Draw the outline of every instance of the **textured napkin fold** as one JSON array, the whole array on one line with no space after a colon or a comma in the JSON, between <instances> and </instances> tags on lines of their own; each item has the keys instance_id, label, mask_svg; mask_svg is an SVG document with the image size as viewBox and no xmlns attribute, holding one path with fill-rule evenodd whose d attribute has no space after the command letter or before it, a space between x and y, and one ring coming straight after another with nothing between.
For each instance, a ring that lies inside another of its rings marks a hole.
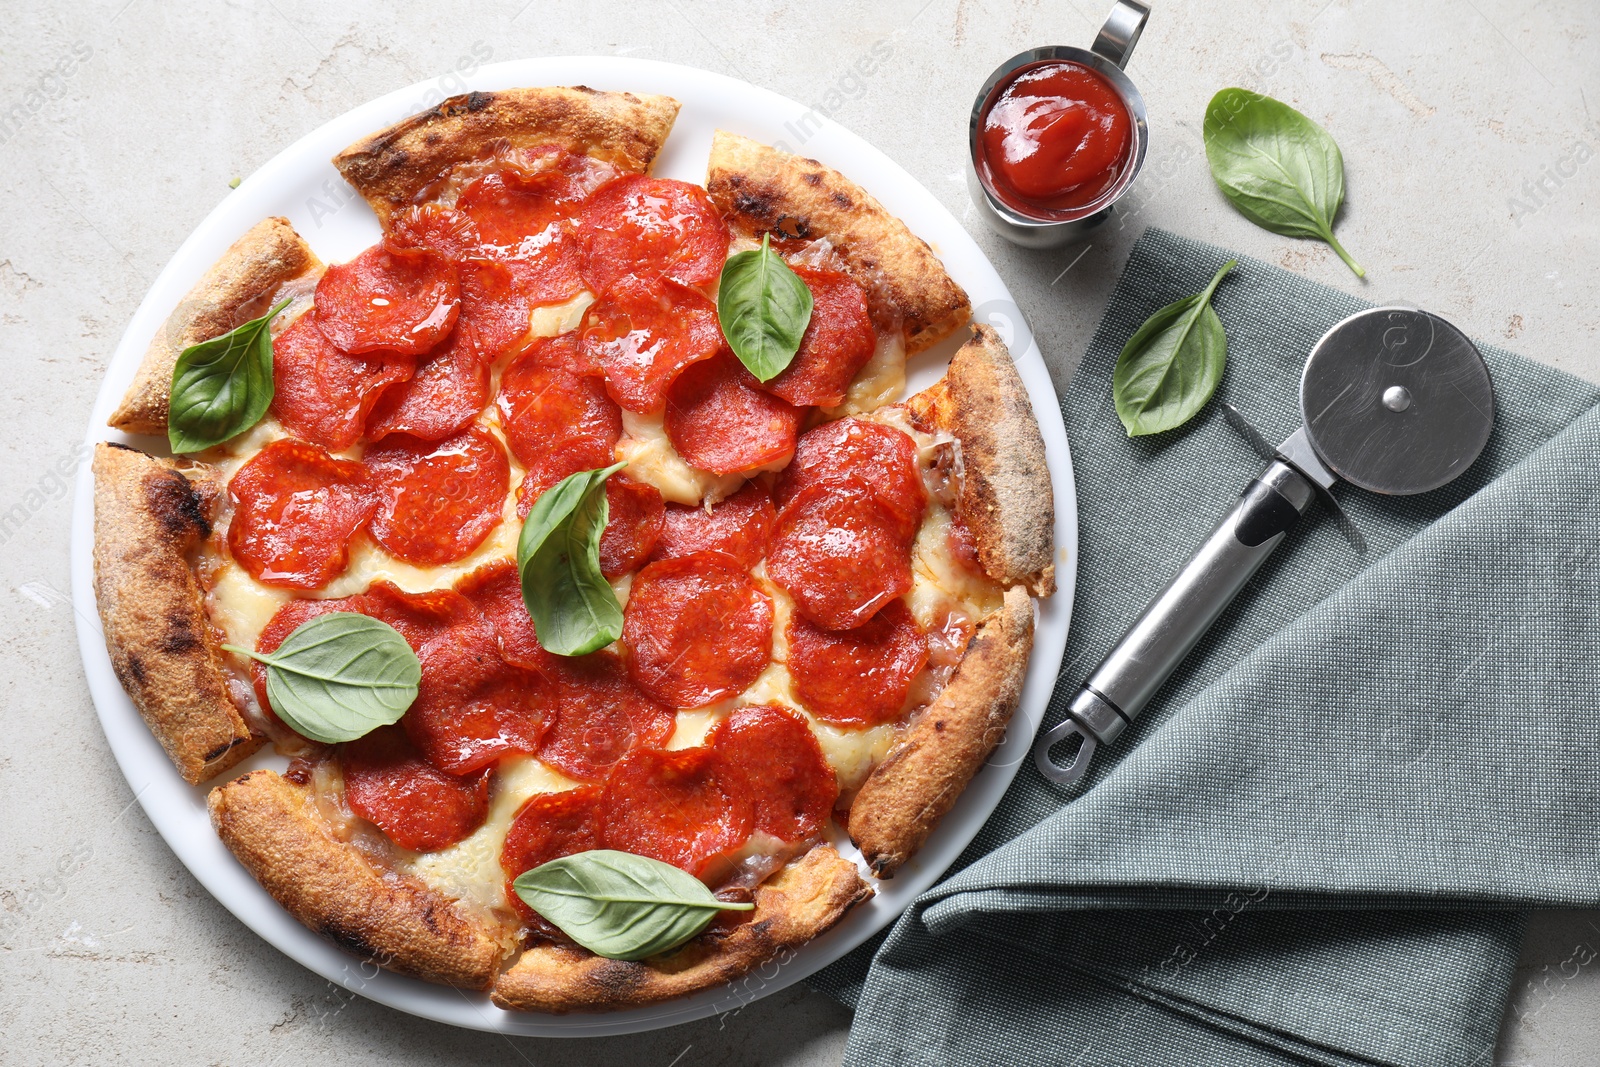
<instances>
[{"instance_id":1,"label":"textured napkin fold","mask_svg":"<svg viewBox=\"0 0 1600 1067\"><path fill-rule=\"evenodd\" d=\"M1600 411L1600 388L1488 346L1498 405L1496 432L1478 463L1450 487L1408 499L1336 490L1369 544L1361 556L1317 510L1291 535L1124 737L1101 753L1076 791L1057 790L1027 764L951 876L917 901L887 935L814 978L817 985L857 1006L848 1064L1058 1063L1079 1065L1488 1064L1529 907L1600 904L1600 699ZM1074 453L1080 508L1079 584L1068 648L1045 726L1059 722L1076 687L1262 466L1212 405L1186 428L1154 438L1126 439L1111 405L1109 381L1119 347L1156 308L1201 290L1227 253L1153 230L1137 244L1062 408ZM1275 441L1297 426L1299 370L1320 334L1365 303L1262 263L1243 258L1214 298L1230 340L1224 396Z\"/></svg>"}]
</instances>

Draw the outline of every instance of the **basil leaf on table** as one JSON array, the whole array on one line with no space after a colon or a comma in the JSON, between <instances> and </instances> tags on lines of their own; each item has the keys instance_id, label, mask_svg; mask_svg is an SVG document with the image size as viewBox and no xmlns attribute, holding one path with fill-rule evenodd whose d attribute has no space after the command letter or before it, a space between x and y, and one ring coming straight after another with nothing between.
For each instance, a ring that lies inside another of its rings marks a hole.
<instances>
[{"instance_id":1,"label":"basil leaf on table","mask_svg":"<svg viewBox=\"0 0 1600 1067\"><path fill-rule=\"evenodd\" d=\"M416 698L421 675L420 661L404 638L388 624L360 613L332 612L312 618L299 626L271 653L263 654L233 645L221 647L263 663L267 669L267 694L273 710L295 731L308 738L330 744L354 740L383 725L398 721Z\"/></svg>"},{"instance_id":2,"label":"basil leaf on table","mask_svg":"<svg viewBox=\"0 0 1600 1067\"><path fill-rule=\"evenodd\" d=\"M1366 275L1333 234L1333 223L1344 197L1344 169L1341 151L1327 131L1299 111L1270 97L1235 87L1222 89L1212 99L1204 119L1203 134L1207 157L1214 180L1235 208L1257 225L1284 236L1319 239L1327 243L1359 278Z\"/></svg>"},{"instance_id":3,"label":"basil leaf on table","mask_svg":"<svg viewBox=\"0 0 1600 1067\"><path fill-rule=\"evenodd\" d=\"M1224 276L1237 264L1231 259L1215 275L1201 294L1172 303L1153 314L1132 336L1119 354L1113 377L1113 394L1117 413L1130 437L1157 433L1180 426L1194 416L1213 395L1222 378L1226 359L1226 335L1209 300Z\"/></svg>"},{"instance_id":4,"label":"basil leaf on table","mask_svg":"<svg viewBox=\"0 0 1600 1067\"><path fill-rule=\"evenodd\" d=\"M763 235L761 248L737 253L726 260L719 281L717 311L723 335L744 366L762 382L769 381L788 367L797 352L813 311L813 297L803 280L769 246L770 235Z\"/></svg>"},{"instance_id":5,"label":"basil leaf on table","mask_svg":"<svg viewBox=\"0 0 1600 1067\"><path fill-rule=\"evenodd\" d=\"M169 397L168 432L170 446L175 453L193 453L220 444L254 426L264 416L274 396L272 344L268 323L292 301L285 299L259 318L253 319L222 335L185 348L175 363Z\"/></svg>"},{"instance_id":6,"label":"basil leaf on table","mask_svg":"<svg viewBox=\"0 0 1600 1067\"><path fill-rule=\"evenodd\" d=\"M517 876L512 886L522 901L582 946L605 958L634 961L674 949L705 929L721 910L753 910L754 904L719 901L701 881L678 868L654 859L616 850L590 850L555 859Z\"/></svg>"},{"instance_id":7,"label":"basil leaf on table","mask_svg":"<svg viewBox=\"0 0 1600 1067\"><path fill-rule=\"evenodd\" d=\"M607 646L621 636L622 612L613 589L603 576L599 561L599 543L610 514L604 488L608 477L627 464L619 463L606 468L575 473L538 497L526 518L518 541L517 558L524 603L534 622L539 642L547 651L564 656L583 655Z\"/></svg>"}]
</instances>

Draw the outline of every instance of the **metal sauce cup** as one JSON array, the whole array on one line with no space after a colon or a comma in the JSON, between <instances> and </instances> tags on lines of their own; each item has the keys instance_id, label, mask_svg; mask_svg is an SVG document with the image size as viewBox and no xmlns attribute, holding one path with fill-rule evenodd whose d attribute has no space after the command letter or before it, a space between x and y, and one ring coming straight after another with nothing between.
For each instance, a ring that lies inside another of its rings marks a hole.
<instances>
[{"instance_id":1,"label":"metal sauce cup","mask_svg":"<svg viewBox=\"0 0 1600 1067\"><path fill-rule=\"evenodd\" d=\"M971 198L988 225L1003 237L1023 247L1043 249L1059 247L1081 239L1110 216L1113 204L1133 183L1144 161L1148 142L1146 105L1139 91L1122 69L1129 59L1147 20L1149 7L1138 0L1117 0L1090 50L1067 46L1049 46L1027 50L1006 61L989 76L974 103L969 124L969 158L968 181ZM1032 217L1009 206L990 191L981 176L980 160L982 124L991 105L1018 69L1053 60L1067 60L1093 69L1115 89L1133 121L1130 157L1115 184L1093 202L1073 211L1069 217Z\"/></svg>"}]
</instances>

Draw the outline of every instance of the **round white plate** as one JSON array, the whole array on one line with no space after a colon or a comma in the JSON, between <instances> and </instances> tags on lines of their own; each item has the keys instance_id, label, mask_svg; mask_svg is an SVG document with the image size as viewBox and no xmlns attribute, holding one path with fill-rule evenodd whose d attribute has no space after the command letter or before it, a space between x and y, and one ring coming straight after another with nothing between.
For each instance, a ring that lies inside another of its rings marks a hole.
<instances>
[{"instance_id":1,"label":"round white plate","mask_svg":"<svg viewBox=\"0 0 1600 1067\"><path fill-rule=\"evenodd\" d=\"M438 1021L487 1031L540 1036L598 1036L650 1030L728 1011L794 983L842 956L895 918L948 867L985 821L1026 756L1052 690L1066 641L1076 566L1076 503L1068 444L1051 380L1027 326L999 276L957 220L898 165L857 136L790 99L727 77L688 67L617 57L565 57L508 62L482 68L464 82L454 75L394 92L327 123L274 158L232 192L181 246L140 306L114 354L87 432L87 442L119 438L105 425L157 328L192 285L236 238L269 214L286 216L326 262L347 260L380 237L375 217L328 161L346 145L457 92L543 85L571 85L671 95L683 108L654 170L659 175L703 183L712 132L720 127L817 158L863 186L934 248L955 280L970 294L977 318L999 330L1016 358L1044 435L1055 494L1058 593L1040 606L1034 653L1019 712L1003 743L915 859L836 928L785 960L729 985L662 1005L597 1015L552 1016L506 1012L493 1006L485 994L467 993L391 974L361 962L299 924L235 861L210 827L204 802L207 788L186 785L143 723L113 673L99 627L92 582L92 484L86 466L77 483L72 530L72 577L79 638L89 686L108 740L133 792L166 842L208 891L266 941L325 978L383 1004ZM907 388L914 392L939 378L957 339L913 359ZM245 765L283 767L282 758L267 754ZM794 130L810 132L801 144Z\"/></svg>"}]
</instances>

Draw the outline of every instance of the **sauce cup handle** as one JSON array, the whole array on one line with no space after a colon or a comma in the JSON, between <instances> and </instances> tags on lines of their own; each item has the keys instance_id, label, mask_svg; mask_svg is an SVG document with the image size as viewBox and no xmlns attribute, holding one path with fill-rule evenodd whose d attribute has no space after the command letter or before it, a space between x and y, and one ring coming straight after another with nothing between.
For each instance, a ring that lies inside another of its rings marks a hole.
<instances>
[{"instance_id":1,"label":"sauce cup handle","mask_svg":"<svg viewBox=\"0 0 1600 1067\"><path fill-rule=\"evenodd\" d=\"M1138 0L1117 0L1096 38L1090 50L1122 68L1126 66L1145 26L1150 10L1148 5Z\"/></svg>"}]
</instances>

